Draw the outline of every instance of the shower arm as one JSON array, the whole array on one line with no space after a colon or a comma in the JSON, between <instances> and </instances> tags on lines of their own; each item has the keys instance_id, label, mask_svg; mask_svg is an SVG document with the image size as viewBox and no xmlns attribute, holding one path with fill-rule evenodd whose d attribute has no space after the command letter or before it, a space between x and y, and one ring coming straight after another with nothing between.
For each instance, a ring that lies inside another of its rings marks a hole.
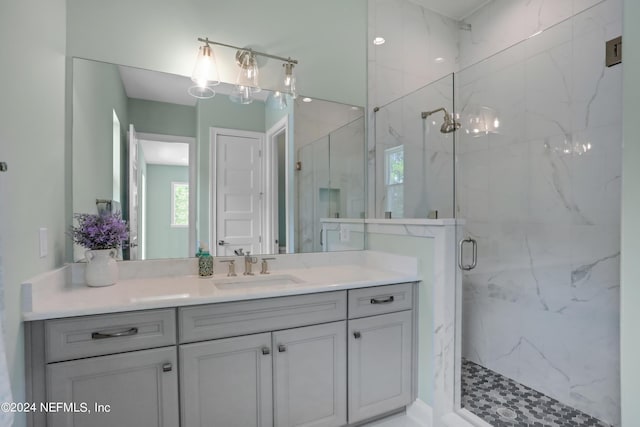
<instances>
[{"instance_id":1,"label":"shower arm","mask_svg":"<svg viewBox=\"0 0 640 427\"><path fill-rule=\"evenodd\" d=\"M444 107L438 109L421 113L422 120L423 119L425 119L431 115L441 111L443 111L445 115L445 117L450 117L449 113L447 111Z\"/></svg>"}]
</instances>

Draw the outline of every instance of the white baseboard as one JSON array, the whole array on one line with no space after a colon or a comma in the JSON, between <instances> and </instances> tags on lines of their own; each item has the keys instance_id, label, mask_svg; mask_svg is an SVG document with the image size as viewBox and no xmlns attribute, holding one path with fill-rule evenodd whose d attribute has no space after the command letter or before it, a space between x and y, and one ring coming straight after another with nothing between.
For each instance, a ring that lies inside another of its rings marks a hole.
<instances>
[{"instance_id":1,"label":"white baseboard","mask_svg":"<svg viewBox=\"0 0 640 427\"><path fill-rule=\"evenodd\" d=\"M442 418L443 424L448 427L492 427L492 425L486 422L469 411L465 409L461 409L456 413L453 412L446 415Z\"/></svg>"},{"instance_id":2,"label":"white baseboard","mask_svg":"<svg viewBox=\"0 0 640 427\"><path fill-rule=\"evenodd\" d=\"M433 411L432 407L427 404L423 401L418 399L407 407L406 411L407 417L411 418L415 422L422 427L433 427Z\"/></svg>"}]
</instances>

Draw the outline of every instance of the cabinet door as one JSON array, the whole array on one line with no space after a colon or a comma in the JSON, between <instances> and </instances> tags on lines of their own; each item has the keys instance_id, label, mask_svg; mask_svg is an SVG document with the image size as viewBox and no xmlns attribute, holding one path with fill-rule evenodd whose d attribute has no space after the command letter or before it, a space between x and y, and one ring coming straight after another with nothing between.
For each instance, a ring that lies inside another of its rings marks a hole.
<instances>
[{"instance_id":1,"label":"cabinet door","mask_svg":"<svg viewBox=\"0 0 640 427\"><path fill-rule=\"evenodd\" d=\"M346 415L346 321L280 331L273 333L275 397L274 401L275 415L275 426L280 427L304 426L309 427L335 427L347 424Z\"/></svg>"},{"instance_id":2,"label":"cabinet door","mask_svg":"<svg viewBox=\"0 0 640 427\"><path fill-rule=\"evenodd\" d=\"M399 312L349 321L348 336L349 364L349 422L351 423L369 418L410 404L411 392L412 311Z\"/></svg>"},{"instance_id":3,"label":"cabinet door","mask_svg":"<svg viewBox=\"0 0 640 427\"><path fill-rule=\"evenodd\" d=\"M182 427L269 427L273 425L272 398L272 372L271 333L251 335L184 345L180 346L180 379L181 389Z\"/></svg>"},{"instance_id":4,"label":"cabinet door","mask_svg":"<svg viewBox=\"0 0 640 427\"><path fill-rule=\"evenodd\" d=\"M75 408L58 408L59 412L47 414L47 424L50 427L175 427L179 423L176 347L164 348L126 353L51 364L47 365L48 387L47 397L49 402L75 403ZM96 404L109 405L108 412L96 412ZM83 403L90 412L72 412L83 410Z\"/></svg>"}]
</instances>

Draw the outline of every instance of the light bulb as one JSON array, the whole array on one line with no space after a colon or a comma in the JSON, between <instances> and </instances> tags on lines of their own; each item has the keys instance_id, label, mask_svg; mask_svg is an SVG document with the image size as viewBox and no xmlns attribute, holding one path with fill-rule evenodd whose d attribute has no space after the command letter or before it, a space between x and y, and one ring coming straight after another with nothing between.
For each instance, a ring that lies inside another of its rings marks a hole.
<instances>
[{"instance_id":1,"label":"light bulb","mask_svg":"<svg viewBox=\"0 0 640 427\"><path fill-rule=\"evenodd\" d=\"M208 43L199 47L197 58L192 74L192 80L198 87L203 88L218 85L220 82L218 75L217 66L214 53Z\"/></svg>"},{"instance_id":2,"label":"light bulb","mask_svg":"<svg viewBox=\"0 0 640 427\"><path fill-rule=\"evenodd\" d=\"M236 55L236 61L240 69L236 82L236 86L247 87L253 93L261 92L261 88L259 87L258 74L259 74L256 56L250 51L243 51L239 50Z\"/></svg>"},{"instance_id":3,"label":"light bulb","mask_svg":"<svg viewBox=\"0 0 640 427\"><path fill-rule=\"evenodd\" d=\"M283 66L285 69L284 88L284 92L289 93L293 99L297 99L296 86L295 88L296 79L293 73L294 64L290 62L283 64Z\"/></svg>"}]
</instances>

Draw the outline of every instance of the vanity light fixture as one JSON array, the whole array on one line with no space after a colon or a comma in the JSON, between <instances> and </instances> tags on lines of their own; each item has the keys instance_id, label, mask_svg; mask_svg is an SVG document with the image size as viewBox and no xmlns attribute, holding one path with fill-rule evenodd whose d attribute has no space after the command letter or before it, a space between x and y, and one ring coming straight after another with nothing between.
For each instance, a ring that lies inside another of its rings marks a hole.
<instances>
[{"instance_id":1,"label":"vanity light fixture","mask_svg":"<svg viewBox=\"0 0 640 427\"><path fill-rule=\"evenodd\" d=\"M373 40L373 44L377 46L384 44L386 40L382 37L375 37Z\"/></svg>"},{"instance_id":2,"label":"vanity light fixture","mask_svg":"<svg viewBox=\"0 0 640 427\"><path fill-rule=\"evenodd\" d=\"M295 77L293 74L293 69L295 64L291 62L288 62L283 64L285 71L285 76L281 86L283 86L270 93L266 102L269 108L277 110L285 110L288 104L288 98L296 99L297 95L295 87Z\"/></svg>"},{"instance_id":3,"label":"vanity light fixture","mask_svg":"<svg viewBox=\"0 0 640 427\"><path fill-rule=\"evenodd\" d=\"M259 72L257 57L261 56L282 61L285 71L284 84L281 92L289 94L294 98L296 97L295 84L295 78L293 74L293 68L298 62L297 60L259 52L249 48L243 48L223 43L212 41L207 38L198 38L198 41L205 44L199 48L198 57L192 78L196 85L189 89L190 94L198 98L210 98L216 94L210 87L220 83L214 54L211 45L216 45L236 49L236 63L240 69L236 81L236 85L230 96L231 101L243 104L253 103L253 95L261 91L258 78Z\"/></svg>"},{"instance_id":4,"label":"vanity light fixture","mask_svg":"<svg viewBox=\"0 0 640 427\"><path fill-rule=\"evenodd\" d=\"M206 44L199 47L198 53L191 79L196 84L188 89L189 94L200 99L207 99L215 96L215 92L211 87L220 83L215 55L208 39L198 39Z\"/></svg>"},{"instance_id":5,"label":"vanity light fixture","mask_svg":"<svg viewBox=\"0 0 640 427\"><path fill-rule=\"evenodd\" d=\"M312 102L312 99L308 97L306 97L302 99L303 102L308 103Z\"/></svg>"}]
</instances>

